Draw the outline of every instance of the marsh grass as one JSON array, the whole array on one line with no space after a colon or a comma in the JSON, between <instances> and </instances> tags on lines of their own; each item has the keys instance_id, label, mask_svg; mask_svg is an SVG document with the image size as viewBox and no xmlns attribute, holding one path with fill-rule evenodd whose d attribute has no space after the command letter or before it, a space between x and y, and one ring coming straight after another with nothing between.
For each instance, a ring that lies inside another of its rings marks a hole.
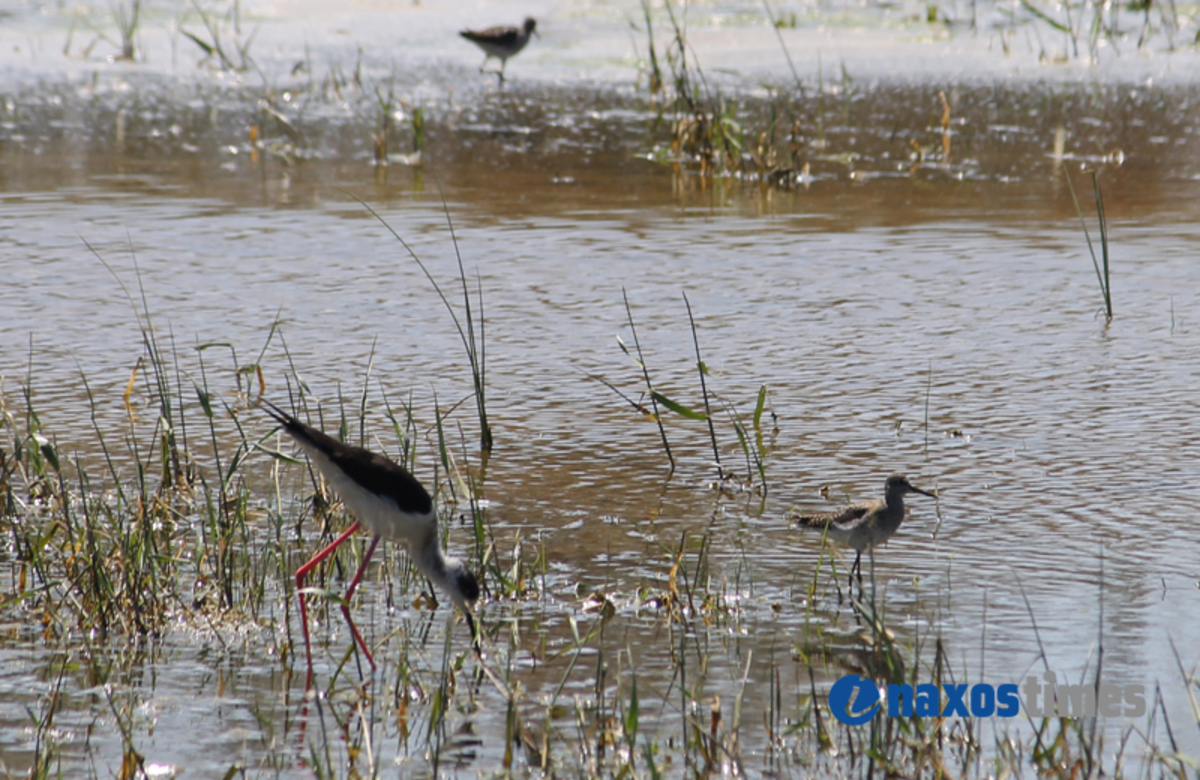
<instances>
[{"instance_id":1,"label":"marsh grass","mask_svg":"<svg viewBox=\"0 0 1200 780\"><path fill-rule=\"evenodd\" d=\"M191 10L195 13L204 29L204 34L197 34L184 29L183 25L190 20L190 12L185 11L179 23L179 32L191 41L205 53L205 60L216 59L219 69L242 72L255 68L254 62L249 53L258 32L258 26L247 36L243 37L241 26L241 5L239 0L233 0L226 9L203 6L199 0L191 0ZM228 31L232 31L233 41L229 41Z\"/></svg>"},{"instance_id":2,"label":"marsh grass","mask_svg":"<svg viewBox=\"0 0 1200 780\"><path fill-rule=\"evenodd\" d=\"M372 134L372 142L375 166L387 166L389 158L389 139L392 132L392 117L397 103L394 91L394 84L388 83L386 91L380 87L375 88L374 93L376 104L376 130Z\"/></svg>"},{"instance_id":3,"label":"marsh grass","mask_svg":"<svg viewBox=\"0 0 1200 780\"><path fill-rule=\"evenodd\" d=\"M120 37L120 53L119 58L128 61L133 61L136 54L136 44L135 40L139 27L142 7L141 0L120 0L113 6L113 15Z\"/></svg>"},{"instance_id":4,"label":"marsh grass","mask_svg":"<svg viewBox=\"0 0 1200 780\"><path fill-rule=\"evenodd\" d=\"M672 97L664 107L674 115L671 121L671 153L674 158L698 164L701 175L710 175L740 169L742 146L742 129L736 118L736 105L710 90L694 52L687 42L685 21L681 21L670 1L663 4L671 30L670 43L666 46L665 55ZM642 3L651 62L651 92L655 95L665 82L655 51L652 22L648 5Z\"/></svg>"},{"instance_id":5,"label":"marsh grass","mask_svg":"<svg viewBox=\"0 0 1200 780\"><path fill-rule=\"evenodd\" d=\"M349 195L361 205L397 240L426 277L449 314L461 341L469 364L474 390L474 397L479 427L480 451L489 455L494 445L493 435L488 420L486 404L486 348L482 282L477 273L476 280L476 301L473 309L472 292L465 272L463 260L448 207L443 202L447 225L454 250L459 274L458 278L463 298L463 314L461 318L425 264L411 247L387 221L367 203L351 194Z\"/></svg>"},{"instance_id":6,"label":"marsh grass","mask_svg":"<svg viewBox=\"0 0 1200 780\"><path fill-rule=\"evenodd\" d=\"M755 488L765 498L767 490L766 462L769 449L763 428L763 415L767 411L769 394L765 385L761 386L755 400L751 425L747 425L735 404L709 389L711 373L702 356L698 331L687 294L683 295L695 361L693 367L696 372L702 408L696 408L680 401L678 393L667 394L651 380L649 368L627 295L623 289L623 302L633 344L632 348L618 335L616 339L619 348L637 367L645 390L637 400L600 375L585 372L585 376L606 386L637 412L655 422L672 475L677 466L667 434L666 412L686 420L704 423L713 464L717 471L716 487L722 490L736 485ZM719 440L715 421L714 404L723 411L736 438L738 448L745 460L746 468L744 477L736 474L722 462L722 446ZM772 409L770 418L776 418Z\"/></svg>"},{"instance_id":7,"label":"marsh grass","mask_svg":"<svg viewBox=\"0 0 1200 780\"><path fill-rule=\"evenodd\" d=\"M142 0L113 0L110 4L111 20L116 29L116 38L90 20L90 9L80 8L74 12L63 50L64 54L68 54L73 44L76 27L82 25L92 32L93 37L84 47L81 53L83 57L90 57L97 44L104 42L114 47L118 52L114 59L133 63L137 57L137 38L141 20Z\"/></svg>"},{"instance_id":8,"label":"marsh grass","mask_svg":"<svg viewBox=\"0 0 1200 780\"><path fill-rule=\"evenodd\" d=\"M666 433L659 407L660 401L670 407L669 399L656 392L650 378L649 369L645 361L629 302L626 290L622 288L623 301L636 353L636 358L618 335L617 340L618 345L626 355L633 359L641 371L647 393L650 399L652 411L651 415L657 426L664 451L668 459L672 472L675 468L675 462ZM634 403L635 408L644 409L640 404Z\"/></svg>"},{"instance_id":9,"label":"marsh grass","mask_svg":"<svg viewBox=\"0 0 1200 780\"><path fill-rule=\"evenodd\" d=\"M652 98L662 91L669 95L659 106L659 125L666 125L670 130L669 152L657 155L660 159L692 169L706 179L718 177L788 189L807 178L806 146L801 128L805 120L797 111L786 87L770 87L773 94L763 120L764 126L752 130L747 127L748 113L742 104L710 86L694 50L687 41L686 5L681 13L667 0L662 5L670 29L669 42L665 48L666 78L656 52L651 13L647 1L642 4L647 40L649 78ZM795 96L803 103L807 90L799 75L780 31L782 26L766 0L762 9L775 32L795 83Z\"/></svg>"},{"instance_id":10,"label":"marsh grass","mask_svg":"<svg viewBox=\"0 0 1200 780\"><path fill-rule=\"evenodd\" d=\"M652 97L657 96L664 89L664 80L655 45L649 0L641 0L641 6L647 39L647 54L648 60L646 67L649 91ZM633 37L632 42L636 55L637 49L637 40ZM631 22L631 28L636 31L636 26Z\"/></svg>"},{"instance_id":11,"label":"marsh grass","mask_svg":"<svg viewBox=\"0 0 1200 780\"><path fill-rule=\"evenodd\" d=\"M687 7L668 2L642 4L640 52L652 52L639 63L651 82L650 108L658 113L652 132L650 157L675 168L685 186L700 188L740 184L785 189L810 185L814 166L822 179L833 168L841 175L853 175L856 163L867 158L861 138L875 121L862 116L858 109L871 87L856 83L845 63L840 65L840 78L833 75L818 53L816 73L802 79L789 52L780 18L767 0L760 9L776 34L786 69L779 82L759 85L769 93L765 99L750 99L732 94L708 73L688 39ZM1071 2L1054 6L1035 0L1023 0L1023 5L993 8L996 15L1023 24L1037 36L1031 47L1043 46L1041 30L1063 35L1065 55L1074 59L1089 50L1094 61L1104 52L1132 48L1136 30L1130 30L1131 5ZM909 172L915 175L929 159L937 161L940 175L952 166L957 174L973 174L980 160L974 127L981 122L958 93L933 89L935 116L902 118L905 108L888 108L893 120L888 142L900 140L913 157ZM1169 3L1136 4L1146 18L1144 29L1168 32L1169 49L1184 17ZM950 22L951 8L931 5L936 23ZM898 143L874 159L893 161L904 153ZM1060 56L1043 50L1042 57L1056 60ZM894 173L890 162L882 166Z\"/></svg>"},{"instance_id":12,"label":"marsh grass","mask_svg":"<svg viewBox=\"0 0 1200 780\"><path fill-rule=\"evenodd\" d=\"M1070 174L1064 170L1064 175L1082 228L1101 292L1107 322L1112 323L1113 313L1109 267L1109 245L1106 218L1102 194L1098 180L1098 175L1095 170L1089 171L1091 179L1101 246L1101 258L1097 258L1095 248Z\"/></svg>"},{"instance_id":13,"label":"marsh grass","mask_svg":"<svg viewBox=\"0 0 1200 780\"><path fill-rule=\"evenodd\" d=\"M738 444L746 463L747 484L754 484L754 476L758 477L757 486L764 500L767 493L766 461L767 451L761 426L761 419L767 396L765 384L760 389L753 419L753 435L749 430L735 406L720 398L721 405L737 437Z\"/></svg>"},{"instance_id":14,"label":"marsh grass","mask_svg":"<svg viewBox=\"0 0 1200 780\"><path fill-rule=\"evenodd\" d=\"M111 408L111 399L98 398L87 375L79 373L92 427L90 443L83 435L83 455L60 445L36 403L36 347L31 339L30 363L19 389L19 409L6 391L0 393L0 528L16 552L10 589L0 597L0 612L35 618L47 645L74 648L80 636L91 637L88 653L157 644L181 625L192 626L229 651L222 634L241 623L258 623L283 605L279 661L290 679L296 658L291 651L289 582L295 556L306 544L299 530L307 513L321 518L321 535L343 519L330 517L337 507L312 476L314 492L289 539L285 492L274 464L264 486L254 453L262 451L289 460L249 434L237 413L254 391L265 391L263 360L273 340L283 345L288 363L294 365L276 324L252 363L243 364L233 344L201 342L187 355L155 325L140 277L132 292L114 271L138 322L143 347L118 398L125 411L123 425L115 437L100 408ZM108 699L108 716L116 722L124 745L118 778L144 775L141 755L135 747L132 694L120 687ZM52 732L59 691L75 679L59 672L49 708L30 718L41 738L35 741L32 776L45 776L62 762ZM352 419L344 399L338 406L340 436L348 438L355 419L358 441L368 444L365 424L372 360ZM388 409L405 461L411 462L417 454L417 425L410 401L402 422ZM482 550L484 512L474 509L476 548ZM307 405L307 384L300 379L287 395ZM343 572L354 569L340 558L329 569ZM260 509L264 494L275 498L274 508ZM217 390L210 383L214 374L220 377ZM82 440L76 431L72 448Z\"/></svg>"},{"instance_id":15,"label":"marsh grass","mask_svg":"<svg viewBox=\"0 0 1200 780\"><path fill-rule=\"evenodd\" d=\"M711 533L682 533L675 545L660 545L661 578L637 598L638 611L630 615L620 591L593 592L579 612L566 612L569 639L550 646L543 662L559 679L554 694L543 698L525 687L517 659L530 641L492 621L488 657L477 661L451 631L433 632L433 612L379 639L390 646L368 692L352 660L353 643L329 642L342 657L325 693L290 724L262 715L279 740L264 740L258 766L287 774L296 754L315 777L381 776L389 756L398 750L406 767L471 773L490 754L517 777L546 772L562 776L709 776L714 773L755 774L760 766L785 774L807 771L889 776L982 777L1035 769L1040 776L1073 780L1110 774L1115 764L1092 720L1048 717L1032 721L1028 736L1000 732L989 748L977 719L879 718L861 727L843 727L824 707L818 683L852 670L883 683L960 682L984 678L983 669L956 668L936 624L926 630L898 627L870 559L868 595L842 612L829 599L839 577L832 550L820 555L807 583L801 632L742 648L730 640L750 628L738 597L755 583L728 583L711 557L718 540ZM135 557L146 522L128 503L109 510L112 519L69 525L105 548L100 557L80 555L82 566L98 566L94 578L71 567L67 550L88 550L86 538L67 543L63 533L21 545L29 567L16 599L7 594L2 610L35 609L62 624L76 600L98 607L108 627L81 648L70 631L57 631L52 642L65 653L51 665L46 698L30 713L35 755L29 777L51 777L71 771L54 736L56 718L78 685L70 655L77 651L99 660L94 679L107 682L98 717L116 725L120 746L112 774L133 778L146 768L146 722L139 714L143 694L118 682L146 661L134 610L154 614L154 604L130 604L121 581L147 571ZM174 618L219 624L234 614L258 614L255 591L240 579L196 591L197 573L161 565L149 571ZM277 538L286 510L280 505L262 543L221 535L221 523L189 543L204 579L220 583L221 547L253 547L255 555L236 560L271 593L266 600L292 601L282 554L265 566L252 561L268 543L302 552L293 541ZM533 604L547 595L528 588L545 562L544 548L530 557L519 539L510 551L491 541L482 553L492 598L522 624L531 621ZM43 465L48 482L8 480L5 492L34 487L50 497L64 521L68 480L55 476L79 466L24 434L21 467L8 475L37 474L27 456ZM1115 759L1121 761L1138 738L1157 745L1149 759L1169 777L1188 777L1160 696L1156 696L1145 729L1125 731ZM336 409L341 435L375 442L361 421L362 393ZM417 422L411 414L387 414L401 453L412 453ZM49 526L25 509L3 518L8 534ZM623 633L642 623L658 624L658 641L630 644ZM11 434L41 415L28 406L22 415L5 406L5 430ZM356 566L354 549L326 568L326 577L344 579ZM144 454L145 485L161 482L162 455ZM279 465L296 472L296 467L273 459L267 492L280 495ZM88 482L69 491L72 507L100 487ZM499 726L486 719L495 686L503 712ZM853 636L829 628L848 616L861 627ZM1031 607L1027 606L1045 667L1050 663ZM175 396L175 415L203 407L198 397L188 405ZM207 482L208 460L193 465L197 486ZM165 557L186 558L168 549L171 536L155 539ZM749 710L749 691L758 685L768 692ZM647 675L641 667L665 663L669 675ZM316 421L327 418L297 391L298 408L308 403ZM127 535L113 538L119 508ZM333 525L338 507L327 503L321 510ZM236 602L230 609L221 604L227 585ZM1099 680L1104 648L1101 640L1094 675ZM302 744L295 745L297 724L307 724ZM248 482L256 475L243 463L238 474ZM480 506L470 511L491 534ZM323 633L338 620L320 620ZM199 591L212 597L186 600Z\"/></svg>"},{"instance_id":16,"label":"marsh grass","mask_svg":"<svg viewBox=\"0 0 1200 780\"><path fill-rule=\"evenodd\" d=\"M639 596L632 614L621 591L594 591L579 611L565 612L568 636L545 649L543 663L558 681L551 695L526 688L520 659L530 640L492 620L487 657L479 660L449 631L430 631L438 618L431 612L380 638L389 645L375 678L360 677L351 659L354 643L330 642L347 649L324 694L311 701L297 718L279 722L268 713L260 716L278 738L263 741L257 770L289 775L298 756L307 775L330 778L383 776L390 760L412 771L472 773L491 757L515 776L705 777L722 773L831 773L861 776L984 777L1035 769L1039 776L1075 780L1111 772L1101 735L1087 719L1047 717L1031 723L1029 736L1001 733L989 749L977 719L878 718L861 727L844 727L825 709L818 683L853 670L885 683L960 682L983 678L983 669L956 668L936 624L926 630L897 626L870 559L868 596L852 602L847 613L831 606L830 593L839 578L832 551L823 552L807 582L801 631L747 644L733 641L753 626L739 599L755 582L730 584L712 559L716 536L683 532L675 545L659 545L660 577ZM116 680L143 662L126 647L138 630L119 618L120 596L101 595L114 601L106 636L94 635L118 662L98 669L99 679L110 681L102 700L105 721L116 724L120 746L112 775L137 778L149 759L142 743L148 724L138 715L142 694ZM533 595L520 584L534 581L544 550L529 556L519 543L509 552L490 542L483 555L495 607L509 611L513 625L529 624L544 593ZM36 738L33 777L51 777L67 765L53 736L55 717L76 684L69 655L74 642L64 635L58 642L68 653L51 665L47 697L30 716ZM54 538L32 559L41 570L24 587L27 599L2 605L6 612L41 599L60 620L78 593L53 584L55 570L65 570ZM179 603L196 576L177 572L175 615L220 622L230 612L255 612L251 590L234 581L232 610L216 607L218 601ZM374 442L361 420L362 393L336 410L342 435ZM412 414L386 414L400 452L412 457L417 422ZM287 584L291 567L270 567L253 575L266 580L273 599L290 602ZM1168 743L1150 758L1168 776L1187 777L1187 768ZM211 536L194 540L196 557L220 562L213 548L246 543ZM1172 730L1159 697L1155 699L1144 738ZM656 641L630 643L625 633L641 624L658 625ZM327 577L345 578L354 568L355 550L327 568ZM316 421L327 419L297 387L297 411L308 406ZM282 491L276 467L297 468L273 459L268 492ZM830 627L849 617L861 627L852 636ZM233 762L230 776L260 776L248 766ZM6 430L13 431L19 415L5 407ZM202 406L175 399L176 414ZM34 447L51 473L50 458L27 439L24 452ZM1031 627L1046 657L1031 607ZM666 664L667 676L644 669ZM249 482L255 475L242 464L240 474ZM88 644L88 655L99 658L98 645ZM322 619L322 633L338 623ZM460 431L458 448L469 454ZM198 474L212 466L196 463Z\"/></svg>"},{"instance_id":17,"label":"marsh grass","mask_svg":"<svg viewBox=\"0 0 1200 780\"><path fill-rule=\"evenodd\" d=\"M1062 37L1062 54L1058 58L1079 58L1083 52L1093 61L1098 60L1105 46L1120 56L1136 25L1139 29L1133 47L1140 52L1155 37L1165 37L1167 49L1175 49L1175 39L1180 31L1180 12L1174 0L1163 3L1144 2L1140 0L1122 4L1100 5L1084 2L1067 2L1056 4L1041 3L1036 0L1020 0L1020 7L1036 25L1043 25ZM1044 59L1055 59L1055 55L1043 46L1038 55ZM1016 5L1010 16L1013 25L1017 22ZM1140 24L1135 20L1140 16Z\"/></svg>"}]
</instances>

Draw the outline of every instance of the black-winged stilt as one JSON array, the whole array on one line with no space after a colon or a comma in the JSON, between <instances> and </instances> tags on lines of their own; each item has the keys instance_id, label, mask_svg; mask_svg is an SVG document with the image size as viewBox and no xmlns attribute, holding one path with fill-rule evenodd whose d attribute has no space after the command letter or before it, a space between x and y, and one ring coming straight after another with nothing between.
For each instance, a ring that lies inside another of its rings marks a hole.
<instances>
[{"instance_id":1,"label":"black-winged stilt","mask_svg":"<svg viewBox=\"0 0 1200 780\"><path fill-rule=\"evenodd\" d=\"M313 668L305 600L304 581L307 574L361 527L373 536L341 605L341 610L356 642L374 669L376 664L350 615L349 602L364 575L366 567L381 539L403 543L419 571L448 595L466 617L476 649L479 645L470 606L478 599L480 591L477 579L461 560L444 554L439 543L436 508L428 492L408 471L383 455L341 442L300 421L265 399L257 402L297 442L356 519L351 526L298 570L296 580L308 668L307 687L312 688Z\"/></svg>"}]
</instances>

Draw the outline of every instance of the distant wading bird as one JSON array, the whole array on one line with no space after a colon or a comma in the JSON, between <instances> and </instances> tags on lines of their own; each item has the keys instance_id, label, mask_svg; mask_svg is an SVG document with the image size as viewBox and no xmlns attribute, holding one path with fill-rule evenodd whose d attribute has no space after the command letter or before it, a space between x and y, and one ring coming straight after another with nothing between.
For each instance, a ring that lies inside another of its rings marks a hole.
<instances>
[{"instance_id":1,"label":"distant wading bird","mask_svg":"<svg viewBox=\"0 0 1200 780\"><path fill-rule=\"evenodd\" d=\"M296 582L308 669L306 688L311 689L313 676L312 656L306 609L304 582L307 574L361 527L372 534L372 539L341 605L342 612L355 640L374 670L375 662L350 615L349 602L363 577L368 563L381 539L403 543L418 570L444 592L466 617L474 645L478 650L478 640L470 606L479 598L480 590L476 576L457 558L446 556L439 545L436 508L428 492L408 471L384 456L336 440L316 429L299 421L265 399L259 399L260 408L275 419L299 445L356 519L350 527L297 571Z\"/></svg>"},{"instance_id":2,"label":"distant wading bird","mask_svg":"<svg viewBox=\"0 0 1200 780\"><path fill-rule=\"evenodd\" d=\"M862 588L861 559L863 551L885 542L898 530L906 515L903 497L909 492L937 498L937 494L923 490L912 485L905 476L893 474L885 481L885 498L850 505L837 512L798 516L793 517L794 522L802 527L825 530L828 538L836 543L854 548L857 553L850 575L850 587L856 572Z\"/></svg>"},{"instance_id":3,"label":"distant wading bird","mask_svg":"<svg viewBox=\"0 0 1200 780\"><path fill-rule=\"evenodd\" d=\"M483 73L488 60L493 57L499 59L501 63L500 70L496 72L501 82L504 82L504 69L507 59L519 53L527 44L531 35L536 34L536 21L532 18L526 18L521 28L506 26L499 26L480 31L465 30L460 32L461 36L480 47L485 53L485 59L479 70Z\"/></svg>"}]
</instances>

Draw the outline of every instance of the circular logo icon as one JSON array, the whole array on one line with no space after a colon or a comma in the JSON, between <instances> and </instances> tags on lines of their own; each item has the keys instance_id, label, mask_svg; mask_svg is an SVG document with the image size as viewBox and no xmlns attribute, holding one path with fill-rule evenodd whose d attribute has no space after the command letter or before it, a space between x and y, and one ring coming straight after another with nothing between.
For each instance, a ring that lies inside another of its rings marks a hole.
<instances>
[{"instance_id":1,"label":"circular logo icon","mask_svg":"<svg viewBox=\"0 0 1200 780\"><path fill-rule=\"evenodd\" d=\"M837 681L829 691L829 707L833 715L841 722L848 725L861 725L872 719L879 708L882 697L880 690L872 681L859 675L846 675Z\"/></svg>"}]
</instances>

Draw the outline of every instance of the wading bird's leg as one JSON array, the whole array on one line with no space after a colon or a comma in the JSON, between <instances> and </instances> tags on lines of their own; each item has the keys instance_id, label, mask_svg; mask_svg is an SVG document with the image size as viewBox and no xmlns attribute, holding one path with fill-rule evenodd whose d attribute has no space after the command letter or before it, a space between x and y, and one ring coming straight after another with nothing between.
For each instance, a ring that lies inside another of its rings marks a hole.
<instances>
[{"instance_id":1,"label":"wading bird's leg","mask_svg":"<svg viewBox=\"0 0 1200 780\"><path fill-rule=\"evenodd\" d=\"M304 588L305 579L308 573L330 555L345 541L358 530L360 524L356 521L354 524L297 570L295 581L299 602L303 636L305 643L307 666L307 673L306 690L312 689L313 670L310 637L308 626Z\"/></svg>"},{"instance_id":2,"label":"wading bird's leg","mask_svg":"<svg viewBox=\"0 0 1200 780\"><path fill-rule=\"evenodd\" d=\"M356 642L363 652L373 671L376 667L372 655L352 619L349 608L349 602L365 574L365 570L381 538L377 533L372 539L360 565L347 591L341 607L342 612Z\"/></svg>"}]
</instances>

